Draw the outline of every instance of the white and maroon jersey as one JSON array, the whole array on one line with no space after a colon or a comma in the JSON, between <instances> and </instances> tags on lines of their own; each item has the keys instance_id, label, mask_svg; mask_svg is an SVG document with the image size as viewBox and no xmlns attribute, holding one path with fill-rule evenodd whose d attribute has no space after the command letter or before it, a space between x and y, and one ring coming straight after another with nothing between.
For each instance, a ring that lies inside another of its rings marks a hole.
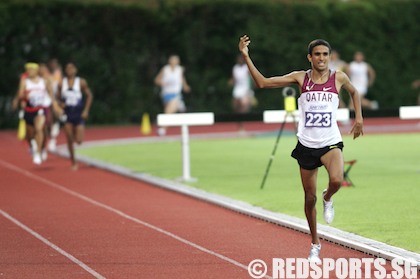
<instances>
[{"instance_id":1,"label":"white and maroon jersey","mask_svg":"<svg viewBox=\"0 0 420 279\"><path fill-rule=\"evenodd\" d=\"M339 95L335 85L336 71L330 71L330 76L326 83L322 84L315 84L310 77L311 77L311 71L307 71L301 89L301 93L298 99L299 119L299 123L297 136L302 145L311 148L321 148L341 142L342 138L337 123L336 118L339 101Z\"/></svg>"},{"instance_id":2,"label":"white and maroon jersey","mask_svg":"<svg viewBox=\"0 0 420 279\"><path fill-rule=\"evenodd\" d=\"M46 106L47 100L50 99L50 98L47 91L45 80L39 77L37 82L35 82L28 78L26 78L25 81L25 98L27 103L27 107L24 109L27 111L35 111L41 108L47 107Z\"/></svg>"}]
</instances>

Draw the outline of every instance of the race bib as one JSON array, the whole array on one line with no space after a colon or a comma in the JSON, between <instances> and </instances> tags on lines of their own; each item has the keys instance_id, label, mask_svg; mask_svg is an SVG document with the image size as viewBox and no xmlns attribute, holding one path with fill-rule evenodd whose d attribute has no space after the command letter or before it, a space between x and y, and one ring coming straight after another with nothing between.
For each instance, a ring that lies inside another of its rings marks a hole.
<instances>
[{"instance_id":1,"label":"race bib","mask_svg":"<svg viewBox=\"0 0 420 279\"><path fill-rule=\"evenodd\" d=\"M332 115L331 112L306 112L305 115L305 127L319 127L317 128L331 127L331 119Z\"/></svg>"},{"instance_id":2,"label":"race bib","mask_svg":"<svg viewBox=\"0 0 420 279\"><path fill-rule=\"evenodd\" d=\"M28 101L30 105L34 107L43 106L44 104L45 99L46 95L44 91L40 90L32 90L29 95L28 97Z\"/></svg>"},{"instance_id":3,"label":"race bib","mask_svg":"<svg viewBox=\"0 0 420 279\"><path fill-rule=\"evenodd\" d=\"M82 97L81 93L79 92L69 91L71 92L67 92L64 94L65 104L67 106L77 106L79 103Z\"/></svg>"},{"instance_id":4,"label":"race bib","mask_svg":"<svg viewBox=\"0 0 420 279\"><path fill-rule=\"evenodd\" d=\"M75 106L77 105L79 100L76 96L71 96L71 95L67 97L65 101L65 105L68 106Z\"/></svg>"}]
</instances>

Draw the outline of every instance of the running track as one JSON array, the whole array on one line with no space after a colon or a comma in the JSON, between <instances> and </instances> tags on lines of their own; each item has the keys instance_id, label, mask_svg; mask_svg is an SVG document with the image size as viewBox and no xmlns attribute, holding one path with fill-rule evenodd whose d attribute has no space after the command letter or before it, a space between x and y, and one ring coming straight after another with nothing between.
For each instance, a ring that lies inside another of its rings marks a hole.
<instances>
[{"instance_id":1,"label":"running track","mask_svg":"<svg viewBox=\"0 0 420 279\"><path fill-rule=\"evenodd\" d=\"M69 162L65 159L51 155L42 166L32 165L26 144L16 140L15 131L2 131L0 138L0 278L186 278L251 278L246 270L248 263L254 259L261 259L269 263L274 258L307 258L311 238L308 235L249 217L188 197L108 172L84 165L76 172L70 170ZM92 128L87 130L87 140L139 136L138 127L116 127L112 128ZM324 241L321 256L331 258L359 258L368 256L361 253ZM236 124L220 124L212 128L221 131L236 130ZM246 129L262 129L257 124L249 124ZM202 132L199 127L191 132Z\"/></svg>"}]
</instances>

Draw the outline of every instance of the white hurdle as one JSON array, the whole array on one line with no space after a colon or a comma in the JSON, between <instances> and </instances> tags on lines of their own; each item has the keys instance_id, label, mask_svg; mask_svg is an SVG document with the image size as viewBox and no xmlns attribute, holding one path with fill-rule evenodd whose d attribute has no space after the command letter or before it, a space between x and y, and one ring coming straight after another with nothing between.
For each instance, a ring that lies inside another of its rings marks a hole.
<instances>
[{"instance_id":1,"label":"white hurdle","mask_svg":"<svg viewBox=\"0 0 420 279\"><path fill-rule=\"evenodd\" d=\"M268 110L263 112L263 122L266 123L281 123L285 121L287 122L285 123L291 123L295 121L297 122L299 119L299 114L297 110L296 110L292 112L288 112L284 110ZM349 109L345 108L340 108L337 112L337 121L348 121L350 118L350 113Z\"/></svg>"},{"instance_id":2,"label":"white hurdle","mask_svg":"<svg viewBox=\"0 0 420 279\"><path fill-rule=\"evenodd\" d=\"M168 114L159 114L157 117L157 124L160 126L181 126L182 157L183 165L183 175L180 179L181 181L190 182L194 182L198 179L191 177L191 173L190 168L191 167L190 160L189 137L189 126L214 125L214 113L207 113L190 113Z\"/></svg>"},{"instance_id":3,"label":"white hurdle","mask_svg":"<svg viewBox=\"0 0 420 279\"><path fill-rule=\"evenodd\" d=\"M401 106L399 109L399 115L400 119L405 120L416 119L420 119L420 106Z\"/></svg>"}]
</instances>

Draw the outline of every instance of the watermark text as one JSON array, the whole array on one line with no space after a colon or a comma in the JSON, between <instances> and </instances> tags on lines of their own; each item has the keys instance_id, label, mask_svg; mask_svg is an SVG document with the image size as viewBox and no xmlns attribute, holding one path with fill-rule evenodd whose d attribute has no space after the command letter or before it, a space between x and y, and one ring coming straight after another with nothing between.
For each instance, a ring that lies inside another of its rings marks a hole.
<instances>
[{"instance_id":1,"label":"watermark text","mask_svg":"<svg viewBox=\"0 0 420 279\"><path fill-rule=\"evenodd\" d=\"M323 258L321 263L311 262L304 258L273 258L271 262L271 270L265 261L258 259L251 261L248 266L248 272L251 278L286 278L290 279L297 278L301 279L308 278L320 279L321 278L331 278L368 279L372 278L381 279L388 279L417 278L419 265L415 260L405 260L396 258L389 262L382 258L340 258L336 259L328 258Z\"/></svg>"}]
</instances>

